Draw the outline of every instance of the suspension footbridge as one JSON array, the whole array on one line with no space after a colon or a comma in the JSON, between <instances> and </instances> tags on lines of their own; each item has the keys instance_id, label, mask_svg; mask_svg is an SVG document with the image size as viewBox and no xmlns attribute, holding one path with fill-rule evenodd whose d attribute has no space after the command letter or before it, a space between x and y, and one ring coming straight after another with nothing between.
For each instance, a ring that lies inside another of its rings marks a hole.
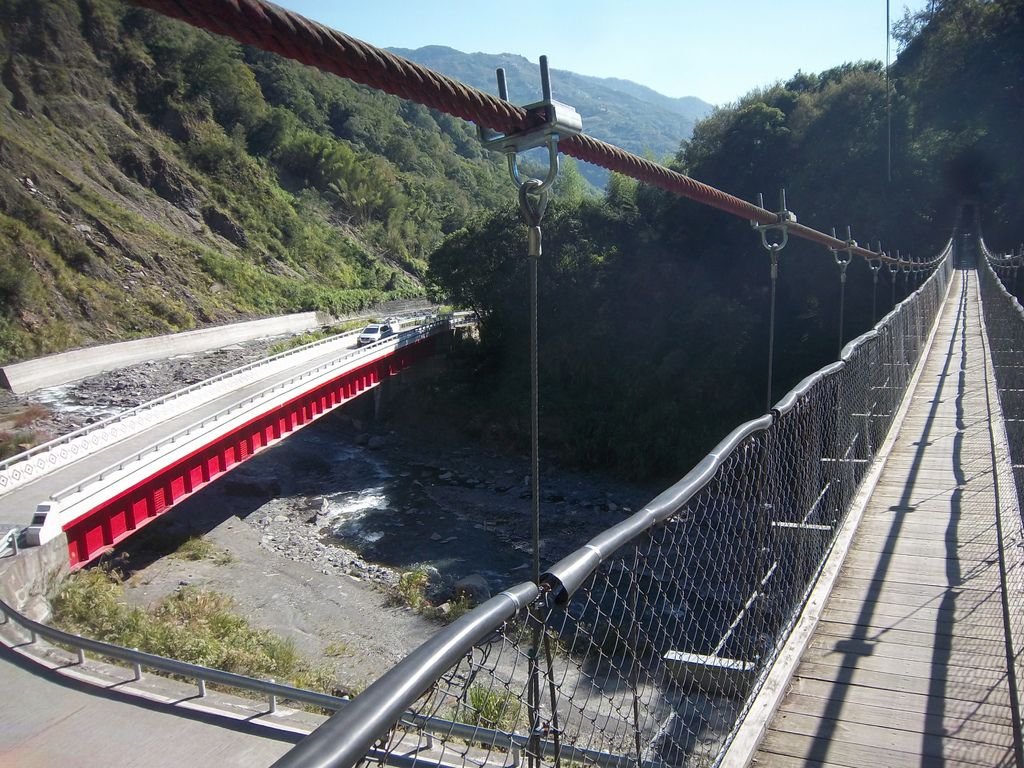
<instances>
[{"instance_id":1,"label":"suspension footbridge","mask_svg":"<svg viewBox=\"0 0 1024 768\"><path fill-rule=\"evenodd\" d=\"M771 258L773 287L780 253L791 236L828 248L841 266L854 256L915 275L915 288L870 330L845 345L837 361L810 375L779 401L769 393L767 413L736 428L684 477L635 513L552 565L536 559L531 579L509 588L444 628L351 701L314 699L337 713L274 763L282 768L348 766L369 762L400 766L701 766L1024 765L1020 708L1022 536L1018 486L1024 459L1020 405L1024 312L1003 280L1021 259L991 253L966 217L935 258L914 262L800 225L782 200L779 211L767 210L587 137L545 89L545 102L524 110L256 0L197 5L171 0L137 0L139 4L476 122L490 144L507 153L529 229L528 250L534 270L540 253L540 226L559 151L589 160L752 222ZM254 429L225 453L185 452L199 462L149 486L138 510L159 507L166 487L192 490L227 470L236 454L278 438L279 413L300 400L287 399L245 422ZM5 607L9 623L56 642L198 680L217 680L273 696L311 702L309 694L74 638L34 623ZM104 512L73 541L70 558L116 542L138 516L130 503ZM520 179L515 154L531 146L548 146L552 163L548 179ZM341 402L317 389L312 402L300 401L293 425L302 423L308 408Z\"/></svg>"},{"instance_id":2,"label":"suspension footbridge","mask_svg":"<svg viewBox=\"0 0 1024 768\"><path fill-rule=\"evenodd\" d=\"M1017 550L1020 519L995 377L980 308L978 277L974 270L957 270L920 374L907 399L908 409L859 522L841 571L758 753L756 765L857 764L1015 765L1019 759L1017 709L1020 615Z\"/></svg>"}]
</instances>

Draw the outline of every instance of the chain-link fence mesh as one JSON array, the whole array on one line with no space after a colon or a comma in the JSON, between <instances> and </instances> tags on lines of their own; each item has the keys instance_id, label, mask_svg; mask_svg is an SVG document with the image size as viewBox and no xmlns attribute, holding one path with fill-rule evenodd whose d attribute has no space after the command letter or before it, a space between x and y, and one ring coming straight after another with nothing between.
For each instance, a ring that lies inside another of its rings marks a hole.
<instances>
[{"instance_id":1,"label":"chain-link fence mesh","mask_svg":"<svg viewBox=\"0 0 1024 768\"><path fill-rule=\"evenodd\" d=\"M1024 484L1024 310L1012 291L1016 285L1024 254L996 255L990 251L979 237L969 243L977 268L984 333L988 345L985 351L986 405L990 413L988 428L990 456L979 457L977 466L992 466L992 527L999 543L997 564L1000 574L1004 639L1008 662L1006 680L1010 695L1010 708L1017 737L1016 765L1024 764L1024 726L1021 722L1022 699L1024 695L1024 543L1024 522L1021 515L1022 488Z\"/></svg>"},{"instance_id":2,"label":"chain-link fence mesh","mask_svg":"<svg viewBox=\"0 0 1024 768\"><path fill-rule=\"evenodd\" d=\"M281 761L280 766L349 765L362 760L404 765L700 766L715 766L795 622L851 504L859 483L892 422L945 295L953 264L946 257L928 280L870 331L847 345L841 360L808 377L762 418L740 426L682 480L638 512L550 568L538 585L528 583L497 597L451 625L370 688Z\"/></svg>"},{"instance_id":3,"label":"chain-link fence mesh","mask_svg":"<svg viewBox=\"0 0 1024 768\"><path fill-rule=\"evenodd\" d=\"M994 370L1012 464L1018 498L1023 498L1024 484L1024 308L1007 288L1016 282L1021 263L1020 257L992 254L982 242L978 269L984 316L989 340L992 366Z\"/></svg>"}]
</instances>

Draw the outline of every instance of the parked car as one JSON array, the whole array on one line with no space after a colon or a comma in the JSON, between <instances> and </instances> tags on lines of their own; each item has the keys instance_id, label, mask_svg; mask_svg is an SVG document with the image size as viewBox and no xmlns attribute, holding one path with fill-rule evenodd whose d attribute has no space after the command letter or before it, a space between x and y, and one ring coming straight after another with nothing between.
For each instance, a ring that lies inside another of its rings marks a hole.
<instances>
[{"instance_id":1,"label":"parked car","mask_svg":"<svg viewBox=\"0 0 1024 768\"><path fill-rule=\"evenodd\" d=\"M357 339L358 346L362 346L376 342L394 334L394 329L388 324L373 323L366 326L359 335Z\"/></svg>"}]
</instances>

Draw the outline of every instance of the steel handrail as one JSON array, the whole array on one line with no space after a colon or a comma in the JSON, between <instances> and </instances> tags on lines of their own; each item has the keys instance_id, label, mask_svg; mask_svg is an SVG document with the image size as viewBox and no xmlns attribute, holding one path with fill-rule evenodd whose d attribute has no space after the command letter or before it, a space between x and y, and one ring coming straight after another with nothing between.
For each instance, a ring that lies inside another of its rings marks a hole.
<instances>
[{"instance_id":1,"label":"steel handrail","mask_svg":"<svg viewBox=\"0 0 1024 768\"><path fill-rule=\"evenodd\" d=\"M271 714L276 710L277 698L339 712L353 705L353 699L331 695L169 658L78 635L29 619L0 599L0 611L6 624L8 620L30 632L32 644L40 637L78 651L78 664L84 664L84 651L133 664L138 676L142 667L196 680L200 697L206 696L206 683L212 683L268 696ZM429 732L474 741L485 741L512 750L525 748L529 736L408 712L400 716L403 723L421 728ZM584 748L562 745L560 754L565 758L579 757L604 768L626 768L633 763L630 758ZM555 744L544 740L540 746L545 755L555 755Z\"/></svg>"},{"instance_id":2,"label":"steel handrail","mask_svg":"<svg viewBox=\"0 0 1024 768\"><path fill-rule=\"evenodd\" d=\"M949 269L936 271L916 290L871 329L850 342L843 350L843 359L830 364L803 380L766 415L738 426L681 480L665 491L634 515L603 532L541 574L541 584L525 583L503 593L476 608L420 646L353 700L352 705L333 717L274 764L274 768L321 768L356 765L366 756L380 755L370 747L398 722L408 722L407 711L446 672L478 644L497 631L530 601L542 596L549 601L563 603L615 552L682 509L713 479L718 469L746 438L769 430L813 385L844 370L854 349L897 318L902 308L941 275L948 277ZM931 263L940 263L951 254L951 243ZM622 756L599 752L603 759L617 765ZM562 744L560 753L563 758L572 748Z\"/></svg>"},{"instance_id":3,"label":"steel handrail","mask_svg":"<svg viewBox=\"0 0 1024 768\"><path fill-rule=\"evenodd\" d=\"M991 265L1005 268L1021 266L1020 258L1014 254L996 254L991 252L984 241L979 238L979 243L982 254Z\"/></svg>"},{"instance_id":4,"label":"steel handrail","mask_svg":"<svg viewBox=\"0 0 1024 768\"><path fill-rule=\"evenodd\" d=\"M686 506L711 480L719 468L740 443L751 435L769 430L775 419L787 412L818 383L841 372L853 350L869 338L877 335L879 329L925 288L931 278L904 300L872 328L849 342L841 352L842 359L827 365L806 377L778 401L769 414L739 425L684 477L629 518L598 535L580 549L564 558L542 574L541 581L557 602L564 603L608 557L638 535L668 519ZM951 240L934 262L950 255L952 246Z\"/></svg>"},{"instance_id":5,"label":"steel handrail","mask_svg":"<svg viewBox=\"0 0 1024 768\"><path fill-rule=\"evenodd\" d=\"M1014 309L1024 322L1024 307L1017 298L1008 290L1003 282L995 271L995 267L1004 265L993 265L993 256L982 239L980 241L982 252L986 257L986 266L989 270L990 274L995 278L995 284L998 290Z\"/></svg>"},{"instance_id":6,"label":"steel handrail","mask_svg":"<svg viewBox=\"0 0 1024 768\"><path fill-rule=\"evenodd\" d=\"M263 694L271 697L271 710L275 707L276 697L337 711L348 705L348 699L298 688L268 680L262 680L226 671L172 659L66 632L27 618L0 599L0 612L6 618L30 632L33 644L40 636L50 641L79 651L79 663L84 663L82 652L87 651L106 657L118 659L135 665L138 675L140 666L196 680L199 684L200 696L205 695L205 683L210 682Z\"/></svg>"},{"instance_id":7,"label":"steel handrail","mask_svg":"<svg viewBox=\"0 0 1024 768\"><path fill-rule=\"evenodd\" d=\"M533 582L524 582L497 595L441 630L371 685L325 723L311 736L301 742L274 764L277 768L356 764L370 750L374 742L395 723L422 727L430 732L513 750L526 748L531 736L418 715L410 712L408 708L471 648L483 641L499 627L525 609L540 593ZM602 768L629 768L636 765L635 757L545 740L539 742L539 752L546 757L560 756L564 760L582 760ZM646 760L640 768L658 768L658 764Z\"/></svg>"}]
</instances>

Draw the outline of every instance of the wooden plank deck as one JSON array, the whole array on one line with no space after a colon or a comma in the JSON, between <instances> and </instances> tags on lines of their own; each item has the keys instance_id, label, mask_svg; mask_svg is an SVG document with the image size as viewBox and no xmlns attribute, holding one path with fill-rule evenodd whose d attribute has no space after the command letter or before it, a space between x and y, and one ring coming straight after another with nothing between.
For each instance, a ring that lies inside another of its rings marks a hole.
<instances>
[{"instance_id":1,"label":"wooden plank deck","mask_svg":"<svg viewBox=\"0 0 1024 768\"><path fill-rule=\"evenodd\" d=\"M989 430L1001 420L984 344L976 273L958 270L903 425L867 507L826 607L787 691L751 764L763 768L949 766L1019 766L1021 748L1015 740L1013 673L1020 661L1006 645L1007 624L1018 625L1022 599L1011 590L1004 606L1007 566L999 556L1007 521L1017 515L1015 494L1006 485L1008 467L998 446L1000 434Z\"/></svg>"}]
</instances>

